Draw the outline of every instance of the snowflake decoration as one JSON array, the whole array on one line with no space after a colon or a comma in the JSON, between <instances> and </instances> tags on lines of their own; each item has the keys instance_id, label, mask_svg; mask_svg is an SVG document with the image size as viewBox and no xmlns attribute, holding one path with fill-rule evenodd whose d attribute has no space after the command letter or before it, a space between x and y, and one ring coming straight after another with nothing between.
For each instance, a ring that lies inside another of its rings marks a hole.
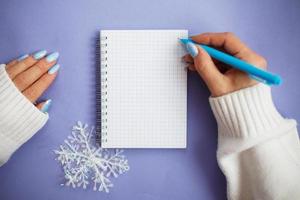
<instances>
[{"instance_id":1,"label":"snowflake decoration","mask_svg":"<svg viewBox=\"0 0 300 200\"><path fill-rule=\"evenodd\" d=\"M128 161L123 154L123 150L115 149L117 150L111 151L100 148L97 144L94 137L95 133L94 128L89 128L88 125L78 121L76 125L73 126L72 133L64 143L59 149L54 151L57 156L56 160L58 160L63 167L66 183L61 185L72 186L73 188L80 187L86 189L90 182L93 182L93 191L103 191L108 193L110 188L114 186L113 185L110 179L111 176L115 177L129 170Z\"/></svg>"}]
</instances>

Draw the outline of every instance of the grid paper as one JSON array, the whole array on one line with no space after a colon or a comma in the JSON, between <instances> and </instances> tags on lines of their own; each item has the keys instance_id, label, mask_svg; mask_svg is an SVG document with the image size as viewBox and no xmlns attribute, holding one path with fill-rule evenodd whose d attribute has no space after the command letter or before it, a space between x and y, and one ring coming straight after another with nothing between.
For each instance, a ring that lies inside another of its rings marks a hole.
<instances>
[{"instance_id":1,"label":"grid paper","mask_svg":"<svg viewBox=\"0 0 300 200\"><path fill-rule=\"evenodd\" d=\"M107 64L106 85L107 94L103 93L107 99L106 118L107 119L105 129L106 134L101 136L106 139L102 144L102 148L186 148L187 106L187 73L185 69L185 65L181 62L181 57L185 54L184 47L179 43L179 38L186 38L188 34L187 30L104 30L100 32L101 38L105 38L105 52L107 60L101 62Z\"/></svg>"}]
</instances>

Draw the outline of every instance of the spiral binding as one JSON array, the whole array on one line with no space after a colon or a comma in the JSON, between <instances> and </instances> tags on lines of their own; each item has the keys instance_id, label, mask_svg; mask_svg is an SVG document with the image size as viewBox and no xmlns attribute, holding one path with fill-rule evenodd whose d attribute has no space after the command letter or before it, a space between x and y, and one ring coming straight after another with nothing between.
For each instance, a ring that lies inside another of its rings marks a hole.
<instances>
[{"instance_id":1,"label":"spiral binding","mask_svg":"<svg viewBox=\"0 0 300 200\"><path fill-rule=\"evenodd\" d=\"M95 77L96 79L96 129L95 127L96 135L96 141L101 147L101 97L102 99L101 94L101 61L100 56L101 58L100 41L100 35L98 35L96 39L96 52L95 50L96 56L96 61L95 65L96 73Z\"/></svg>"},{"instance_id":2,"label":"spiral binding","mask_svg":"<svg viewBox=\"0 0 300 200\"><path fill-rule=\"evenodd\" d=\"M107 116L107 86L108 88L107 81L107 75L108 71L107 70L108 66L107 47L108 45L107 40L108 40L107 36L100 36L100 57L101 65L100 69L101 81L101 93L100 91L101 99L101 122L100 120L101 126L98 128L101 128L101 132L100 136L101 146L105 143L107 142Z\"/></svg>"}]
</instances>

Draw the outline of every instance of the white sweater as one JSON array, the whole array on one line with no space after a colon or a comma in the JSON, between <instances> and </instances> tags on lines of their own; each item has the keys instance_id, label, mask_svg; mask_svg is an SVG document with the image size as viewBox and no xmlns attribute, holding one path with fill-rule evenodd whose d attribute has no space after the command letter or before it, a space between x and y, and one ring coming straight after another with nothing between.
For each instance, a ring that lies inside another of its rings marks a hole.
<instances>
[{"instance_id":1,"label":"white sweater","mask_svg":"<svg viewBox=\"0 0 300 200\"><path fill-rule=\"evenodd\" d=\"M39 110L24 96L19 91L9 77L5 70L5 65L0 65L0 166L4 164L9 158L19 147L33 136L39 129L43 127L46 122L48 118L48 115L43 113Z\"/></svg>"},{"instance_id":2,"label":"white sweater","mask_svg":"<svg viewBox=\"0 0 300 200\"><path fill-rule=\"evenodd\" d=\"M248 88L220 97L209 99L214 114L217 120L219 133L217 157L219 165L226 177L227 181L227 187L228 199L253 200L273 200L277 199L300 200L300 149L299 140L296 128L296 123L294 120L284 119L277 111L272 101L270 88L259 83L258 85ZM19 92L7 75L3 65L0 65L0 166L6 162L13 153L16 150L36 133L47 121L48 115L41 112Z\"/></svg>"},{"instance_id":3,"label":"white sweater","mask_svg":"<svg viewBox=\"0 0 300 200\"><path fill-rule=\"evenodd\" d=\"M284 119L277 111L272 101L270 88L259 83L258 85L237 91L230 94L215 98L210 98L210 104L218 124L218 146L217 157L219 165L226 177L227 181L227 189L228 199L251 200L300 200L300 145L296 127L296 121L289 119Z\"/></svg>"}]
</instances>

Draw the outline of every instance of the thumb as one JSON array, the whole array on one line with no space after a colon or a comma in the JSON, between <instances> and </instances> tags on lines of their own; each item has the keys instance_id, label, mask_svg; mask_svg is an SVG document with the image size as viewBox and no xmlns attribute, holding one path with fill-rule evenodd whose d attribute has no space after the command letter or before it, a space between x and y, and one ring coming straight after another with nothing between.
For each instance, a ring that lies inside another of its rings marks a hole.
<instances>
[{"instance_id":1,"label":"thumb","mask_svg":"<svg viewBox=\"0 0 300 200\"><path fill-rule=\"evenodd\" d=\"M186 44L187 51L190 53L194 60L195 69L199 74L202 78L212 93L217 89L221 87L225 82L225 77L218 69L215 65L212 59L204 49L198 45L194 44L190 42Z\"/></svg>"},{"instance_id":2,"label":"thumb","mask_svg":"<svg viewBox=\"0 0 300 200\"><path fill-rule=\"evenodd\" d=\"M40 103L36 105L37 108L42 111L42 112L47 113L52 103L52 100L51 99L47 99L49 100Z\"/></svg>"}]
</instances>

